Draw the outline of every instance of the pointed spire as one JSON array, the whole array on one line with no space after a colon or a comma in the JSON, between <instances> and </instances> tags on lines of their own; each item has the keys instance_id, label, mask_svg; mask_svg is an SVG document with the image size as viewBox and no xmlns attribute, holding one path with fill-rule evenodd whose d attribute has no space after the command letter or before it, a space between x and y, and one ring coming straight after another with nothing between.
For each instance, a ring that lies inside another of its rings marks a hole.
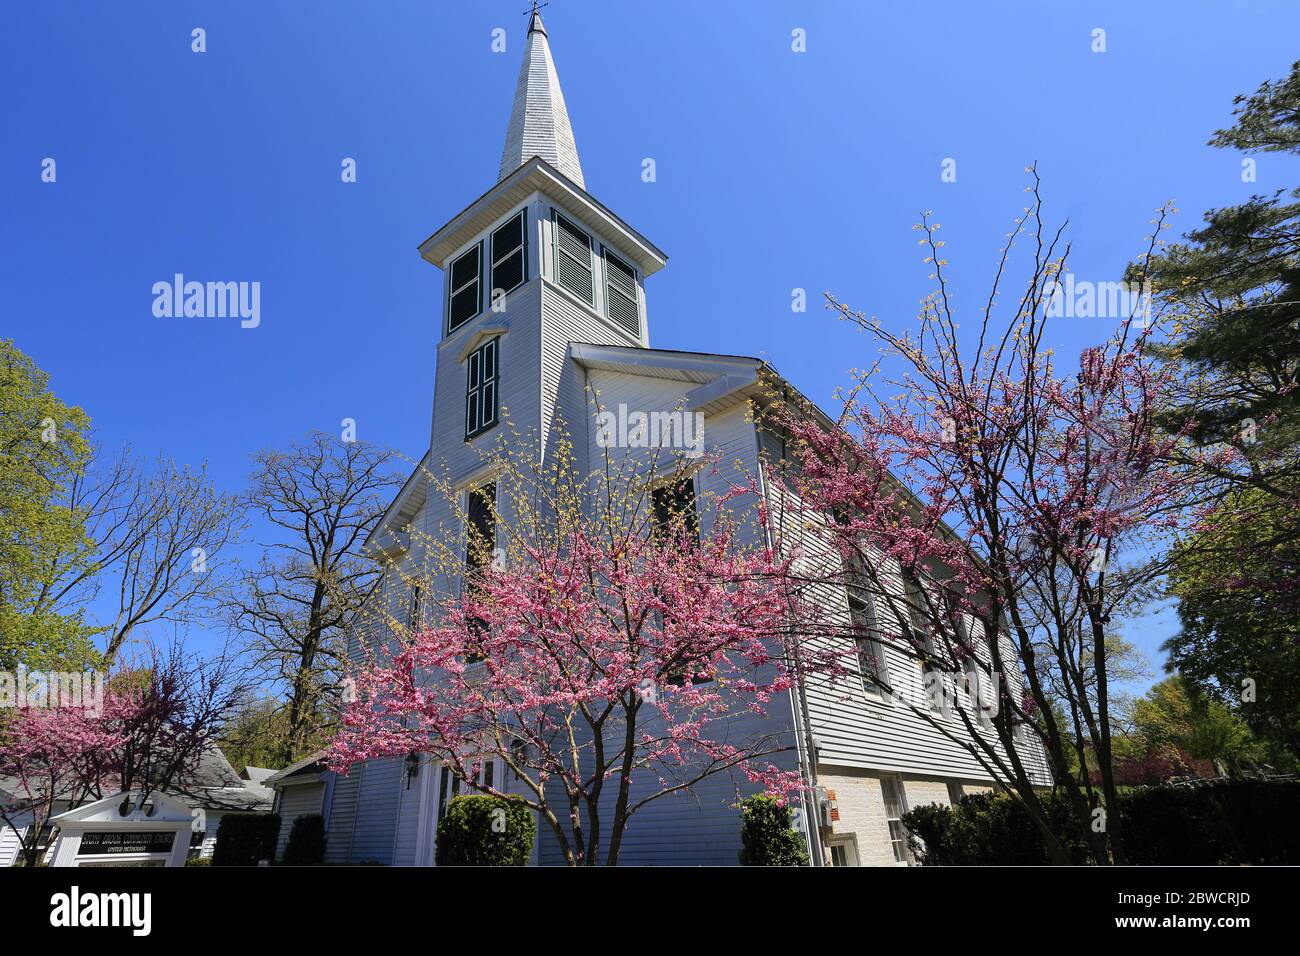
<instances>
[{"instance_id":1,"label":"pointed spire","mask_svg":"<svg viewBox=\"0 0 1300 956\"><path fill-rule=\"evenodd\" d=\"M521 66L498 179L503 179L535 156L541 157L585 189L585 183L567 110L550 50L548 36L539 11L535 3L530 18L524 58Z\"/></svg>"}]
</instances>

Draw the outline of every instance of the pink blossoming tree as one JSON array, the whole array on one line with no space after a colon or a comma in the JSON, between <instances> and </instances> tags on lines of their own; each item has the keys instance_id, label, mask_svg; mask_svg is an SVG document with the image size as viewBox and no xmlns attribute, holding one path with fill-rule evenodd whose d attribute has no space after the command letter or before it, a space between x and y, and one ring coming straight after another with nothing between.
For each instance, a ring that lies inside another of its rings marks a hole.
<instances>
[{"instance_id":1,"label":"pink blossoming tree","mask_svg":"<svg viewBox=\"0 0 1300 956\"><path fill-rule=\"evenodd\" d=\"M1149 561L1192 516L1187 502L1196 477L1169 452L1181 439L1154 424L1169 371L1147 355L1156 326L1136 310L1120 317L1112 337L1079 356L1077 368L1060 367L1046 343L1057 333L1049 314L1056 281L1067 267L1068 245L1044 226L1035 171L1032 204L1017 221L989 293L968 316L960 314L949 292L938 225L926 217L919 227L937 285L910 331L897 331L828 297L831 308L868 334L879 352L859 374L836 422L829 426L812 414L787 415L785 424L796 439L803 468L795 483L803 507L829 515L849 586L874 607L871 638L920 663L930 699L909 702L913 710L965 749L1024 805L1057 863L1072 859L1066 843L1083 833L1093 860L1125 862L1122 833L1105 822L1105 810L1116 806L1109 710L1108 662L1118 620L1150 598L1161 569ZM1047 782L1064 791L1075 814L1068 837L1048 819L1037 788ZM1004 309L1012 247L1019 242L1032 248L1027 274ZM1033 768L1045 758L1052 780L1036 779ZM885 568L901 569L905 588L890 581Z\"/></svg>"},{"instance_id":2,"label":"pink blossoming tree","mask_svg":"<svg viewBox=\"0 0 1300 956\"><path fill-rule=\"evenodd\" d=\"M197 775L205 753L217 740L249 689L236 659L224 653L204 657L186 653L179 643L164 651L151 647L133 664L122 663L108 681L102 705L27 707L17 709L0 721L0 775L5 785L0 795L0 819L20 833L20 851L27 865L38 863L41 832L59 804L71 807L121 791L132 792L141 803L159 790L186 793L197 787Z\"/></svg>"},{"instance_id":3,"label":"pink blossoming tree","mask_svg":"<svg viewBox=\"0 0 1300 956\"><path fill-rule=\"evenodd\" d=\"M0 729L0 778L4 778L4 791L0 793L0 820L19 834L21 858L28 867L38 864L41 832L61 800L75 805L90 795L102 754L121 744L122 740L108 732L103 721L82 707L23 707L8 715Z\"/></svg>"},{"instance_id":4,"label":"pink blossoming tree","mask_svg":"<svg viewBox=\"0 0 1300 956\"><path fill-rule=\"evenodd\" d=\"M439 535L428 536L421 590L432 607L431 623L414 625L356 676L357 697L332 748L332 766L342 771L361 759L429 753L467 790L522 800L551 831L568 865L616 864L629 822L653 802L686 793L715 775L730 774L736 791L759 788L784 797L801 788L792 729L763 721L767 709L785 696L799 672L837 668L832 654L797 659L789 626L800 599L788 563L765 544L766 508L753 487L736 487L712 500L672 504L631 466L610 465L592 475L576 475L567 443L561 439L543 467L534 467L527 453L498 451L491 457L496 491L478 502L491 516L459 515L469 529L491 527L494 541ZM680 459L675 474L654 486L671 489L688 476ZM458 514L461 500L445 481L434 479ZM482 767L497 761L507 772L489 780Z\"/></svg>"}]
</instances>

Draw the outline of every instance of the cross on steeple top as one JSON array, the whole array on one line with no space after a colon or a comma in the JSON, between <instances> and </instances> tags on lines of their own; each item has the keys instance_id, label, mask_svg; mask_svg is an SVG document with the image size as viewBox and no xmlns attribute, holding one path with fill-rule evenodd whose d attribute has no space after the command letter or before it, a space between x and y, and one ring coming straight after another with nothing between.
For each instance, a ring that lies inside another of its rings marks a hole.
<instances>
[{"instance_id":1,"label":"cross on steeple top","mask_svg":"<svg viewBox=\"0 0 1300 956\"><path fill-rule=\"evenodd\" d=\"M523 11L524 15L530 15L529 33L536 32L540 32L546 36L546 31L540 15L540 8L550 5L548 0L539 4L537 0L533 0L530 10Z\"/></svg>"}]
</instances>

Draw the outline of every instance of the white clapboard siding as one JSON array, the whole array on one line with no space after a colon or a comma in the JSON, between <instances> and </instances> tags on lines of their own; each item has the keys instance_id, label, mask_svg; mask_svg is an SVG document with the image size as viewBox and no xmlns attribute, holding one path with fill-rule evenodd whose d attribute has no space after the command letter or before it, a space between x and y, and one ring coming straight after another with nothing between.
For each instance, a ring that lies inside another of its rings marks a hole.
<instances>
[{"instance_id":1,"label":"white clapboard siding","mask_svg":"<svg viewBox=\"0 0 1300 956\"><path fill-rule=\"evenodd\" d=\"M331 796L331 805L329 809L325 862L332 864L345 864L353 862L352 849L360 780L365 771L365 764L352 767L346 776L340 775L335 778Z\"/></svg>"},{"instance_id":2,"label":"white clapboard siding","mask_svg":"<svg viewBox=\"0 0 1300 956\"><path fill-rule=\"evenodd\" d=\"M393 857L396 817L399 794L399 779L402 773L401 760L396 758L368 761L361 778L352 839L351 862L391 864Z\"/></svg>"},{"instance_id":3,"label":"white clapboard siding","mask_svg":"<svg viewBox=\"0 0 1300 956\"><path fill-rule=\"evenodd\" d=\"M302 816L314 814L324 814L323 801L325 794L325 784L321 782L285 786L281 788L278 811L281 819L276 849L277 859L282 857L292 829L293 821Z\"/></svg>"},{"instance_id":4,"label":"white clapboard siding","mask_svg":"<svg viewBox=\"0 0 1300 956\"><path fill-rule=\"evenodd\" d=\"M6 823L0 821L0 868L10 867L14 865L18 857L21 846L22 837L26 830L22 817L18 817L19 829L15 830Z\"/></svg>"},{"instance_id":5,"label":"white clapboard siding","mask_svg":"<svg viewBox=\"0 0 1300 956\"><path fill-rule=\"evenodd\" d=\"M856 677L844 681L812 680L808 689L809 716L820 745L819 762L835 765L975 780L993 779L971 752L902 702L882 700L867 692ZM841 559L825 532L824 517L804 507L793 492L771 481L775 515L789 546L801 549L804 568L814 579L834 578L840 574ZM913 657L891 646L884 651L891 687L909 701L925 706L923 677L919 663ZM841 586L820 586L814 596L829 621L846 627L849 620L847 597ZM869 550L868 557L882 571L884 586L902 602L904 598L903 579L897 563ZM949 733L968 740L963 720L956 712L941 720ZM1034 748L1022 747L1033 757L1033 766L1042 769L1041 754ZM850 651L853 643L845 637L843 650ZM970 706L963 692L961 704ZM991 729L987 739L996 739ZM986 649L980 659L988 660ZM1014 654L1004 659L1014 662ZM1011 651L1004 645L1004 656Z\"/></svg>"}]
</instances>

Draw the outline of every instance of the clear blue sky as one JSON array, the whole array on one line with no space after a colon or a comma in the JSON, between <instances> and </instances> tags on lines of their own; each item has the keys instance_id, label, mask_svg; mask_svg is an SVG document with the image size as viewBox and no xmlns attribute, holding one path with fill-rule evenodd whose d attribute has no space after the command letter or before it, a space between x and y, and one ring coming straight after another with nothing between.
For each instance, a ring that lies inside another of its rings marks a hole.
<instances>
[{"instance_id":1,"label":"clear blue sky","mask_svg":"<svg viewBox=\"0 0 1300 956\"><path fill-rule=\"evenodd\" d=\"M415 245L494 182L523 45L526 0L355 2L58 2L7 2L0 23L0 236L0 330L50 372L58 395L87 409L104 443L208 465L221 487L243 488L251 453L355 417L361 437L418 457L427 442L442 275L419 258ZM1229 122L1232 96L1285 73L1300 51L1300 7L1293 2L805 3L622 3L557 0L543 10L590 191L669 253L670 264L647 284L652 345L766 356L804 392L827 404L867 345L814 305L803 317L790 314L791 288L834 294L891 322L906 322L929 287L911 224L929 208L943 224L960 306L977 302L1011 219L1023 206L1024 165L1039 161L1050 212L1071 218L1076 275L1112 281L1141 246L1154 208L1175 198L1190 229L1204 210L1297 181L1294 161L1263 155L1254 187L1240 181L1239 156L1204 145L1212 130ZM155 319L150 286L179 272L192 278L262 282L262 326L242 331L234 320ZM1071 353L1105 335L1096 320L1062 319L1058 342ZM1170 614L1141 620L1129 633L1151 656L1172 625ZM357 158L359 182L340 183L341 158ZM40 182L42 158L57 159L58 183ZM207 29L207 53L190 52L193 27ZM957 159L957 182L939 181L944 157ZM1091 30L1106 29L1107 53L1091 53ZM656 159L658 182L641 182L642 158ZM508 30L507 52L491 52L491 30ZM807 30L807 53L790 51L793 28Z\"/></svg>"}]
</instances>

